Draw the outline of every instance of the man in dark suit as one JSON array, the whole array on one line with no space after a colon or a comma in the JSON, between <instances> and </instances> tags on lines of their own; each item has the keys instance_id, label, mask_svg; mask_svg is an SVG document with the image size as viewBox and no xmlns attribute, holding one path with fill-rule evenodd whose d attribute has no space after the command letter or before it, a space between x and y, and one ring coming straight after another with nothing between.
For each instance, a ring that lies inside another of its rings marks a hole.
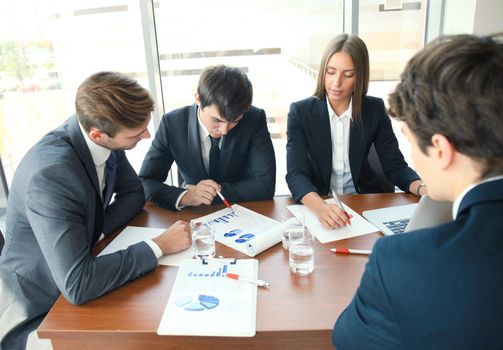
<instances>
[{"instance_id":1,"label":"man in dark suit","mask_svg":"<svg viewBox=\"0 0 503 350\"><path fill-rule=\"evenodd\" d=\"M274 195L276 169L274 152L266 121L266 116L263 110L252 106L252 86L246 75L238 69L221 65L205 69L200 78L195 99L195 104L178 109L164 115L151 147L146 156L139 174L143 182L147 199L163 207L175 210L188 206L208 205L221 202L217 190L230 202L271 199ZM163 184L174 161L176 163L183 179L183 185L180 187Z\"/></svg>"},{"instance_id":2,"label":"man in dark suit","mask_svg":"<svg viewBox=\"0 0 503 350\"><path fill-rule=\"evenodd\" d=\"M354 299L335 324L333 342L338 350L351 349L501 349L503 345L503 222L503 140L501 136L503 103L503 36L481 37L470 35L460 35L440 39L429 45L410 60L395 91L390 97L390 115L404 122L402 129L411 143L412 158L433 199L453 201L453 221L436 227L384 238L377 241Z\"/></svg>"},{"instance_id":3,"label":"man in dark suit","mask_svg":"<svg viewBox=\"0 0 503 350\"><path fill-rule=\"evenodd\" d=\"M159 256L187 248L190 244L190 237L187 223L178 222L153 240L141 242L121 251L100 257L93 257L90 252L102 233L106 236L126 223L142 209L145 199L141 182L126 158L124 150L133 148L142 139L150 136L147 128L154 103L148 92L135 81L117 73L101 72L90 77L79 87L76 97L76 114L58 128L44 136L24 157L14 175L8 202L5 244L0 259L0 350L24 350L29 333L35 330L61 293L72 304L81 304L108 292L156 267ZM115 200L109 203L114 192Z\"/></svg>"}]
</instances>

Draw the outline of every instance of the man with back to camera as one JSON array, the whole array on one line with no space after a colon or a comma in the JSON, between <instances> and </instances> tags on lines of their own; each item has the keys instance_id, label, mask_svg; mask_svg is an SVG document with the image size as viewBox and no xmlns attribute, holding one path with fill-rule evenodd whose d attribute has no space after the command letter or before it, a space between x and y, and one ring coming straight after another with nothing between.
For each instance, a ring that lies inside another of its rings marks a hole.
<instances>
[{"instance_id":1,"label":"man with back to camera","mask_svg":"<svg viewBox=\"0 0 503 350\"><path fill-rule=\"evenodd\" d=\"M429 45L410 60L401 77L401 81L389 98L390 114L403 122L402 130L411 143L411 156L417 170L428 187L428 193L433 199L452 201L454 221L443 225L379 239L376 243L354 299L336 322L333 335L333 343L339 350L350 349L501 349L503 342L503 250L503 139L500 134L503 127L503 34L484 37L461 35L442 38Z\"/></svg>"},{"instance_id":2,"label":"man with back to camera","mask_svg":"<svg viewBox=\"0 0 503 350\"><path fill-rule=\"evenodd\" d=\"M248 77L237 68L219 65L206 68L200 77L194 104L177 109L164 115L151 147L146 156L139 174L144 184L147 199L163 207L175 210L188 206L208 205L222 202L216 192L218 191L230 202L271 199L274 195L276 168L274 150L267 126L265 111L252 106L253 89ZM176 163L185 184L181 187L163 184L174 161Z\"/></svg>"},{"instance_id":3,"label":"man with back to camera","mask_svg":"<svg viewBox=\"0 0 503 350\"><path fill-rule=\"evenodd\" d=\"M61 293L71 304L81 304L98 297L157 267L157 257L189 248L190 244L188 224L180 221L154 239L135 244L125 250L99 257L92 256L90 252L102 233L106 236L125 224L141 210L145 202L144 192L140 180L126 158L124 150L131 149L142 139L150 137L147 127L155 104L147 91L135 81L119 73L101 72L91 76L80 85L75 100L76 113L61 126L46 135L28 151L16 170L11 187L7 213L5 246L0 257L0 350L25 349L28 335L35 330ZM37 343L36 335L32 334L29 342ZM114 192L115 200L109 203Z\"/></svg>"}]
</instances>

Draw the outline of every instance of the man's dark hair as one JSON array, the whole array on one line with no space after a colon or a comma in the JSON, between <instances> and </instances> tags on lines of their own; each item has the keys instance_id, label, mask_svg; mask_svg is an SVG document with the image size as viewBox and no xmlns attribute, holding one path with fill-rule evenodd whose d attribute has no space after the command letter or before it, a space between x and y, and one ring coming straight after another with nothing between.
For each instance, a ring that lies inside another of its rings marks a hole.
<instances>
[{"instance_id":1,"label":"man's dark hair","mask_svg":"<svg viewBox=\"0 0 503 350\"><path fill-rule=\"evenodd\" d=\"M215 105L223 118L230 122L234 121L250 109L252 103L253 91L252 85L246 74L237 68L221 65L206 68L201 75L198 84L197 90L202 108L211 105Z\"/></svg>"},{"instance_id":2,"label":"man's dark hair","mask_svg":"<svg viewBox=\"0 0 503 350\"><path fill-rule=\"evenodd\" d=\"M389 98L389 112L392 117L405 122L417 139L419 147L424 154L434 134L442 134L449 140L457 151L469 157L480 164L482 178L503 173L503 41L503 33L481 37L473 35L459 35L442 37L428 45L410 60L401 76L401 81Z\"/></svg>"},{"instance_id":3,"label":"man's dark hair","mask_svg":"<svg viewBox=\"0 0 503 350\"><path fill-rule=\"evenodd\" d=\"M86 79L79 87L76 96L75 105L78 119L83 128L88 132L94 127L112 137L122 128L134 129L142 125L149 118L150 114L154 109L154 101L147 90L140 85L137 81L117 72L99 72Z\"/></svg>"}]
</instances>

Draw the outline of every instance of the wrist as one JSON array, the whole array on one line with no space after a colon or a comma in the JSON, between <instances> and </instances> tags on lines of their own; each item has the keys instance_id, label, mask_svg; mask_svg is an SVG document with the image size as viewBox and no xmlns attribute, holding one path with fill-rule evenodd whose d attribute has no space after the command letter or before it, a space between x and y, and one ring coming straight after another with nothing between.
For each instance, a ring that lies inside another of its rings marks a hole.
<instances>
[{"instance_id":1,"label":"wrist","mask_svg":"<svg viewBox=\"0 0 503 350\"><path fill-rule=\"evenodd\" d=\"M416 195L418 196L422 196L421 191L421 190L425 190L426 188L426 184L422 182L418 185L418 186L416 190Z\"/></svg>"}]
</instances>

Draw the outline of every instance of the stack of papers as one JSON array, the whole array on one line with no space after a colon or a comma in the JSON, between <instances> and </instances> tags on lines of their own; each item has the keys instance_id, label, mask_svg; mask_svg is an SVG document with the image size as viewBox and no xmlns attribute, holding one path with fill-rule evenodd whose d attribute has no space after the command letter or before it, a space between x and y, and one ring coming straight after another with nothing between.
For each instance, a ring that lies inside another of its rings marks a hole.
<instances>
[{"instance_id":1,"label":"stack of papers","mask_svg":"<svg viewBox=\"0 0 503 350\"><path fill-rule=\"evenodd\" d=\"M142 227L128 226L97 256L100 256L113 253L120 250L126 249L130 246L139 242L157 237L159 235L167 229L161 228L150 228ZM190 248L183 251L173 254L162 256L158 261L160 265L179 266L183 261L185 259L193 257L193 250Z\"/></svg>"},{"instance_id":2,"label":"stack of papers","mask_svg":"<svg viewBox=\"0 0 503 350\"><path fill-rule=\"evenodd\" d=\"M351 225L335 229L327 229L322 226L316 214L311 211L310 209L303 205L296 205L288 206L288 208L295 216L300 217L302 213L305 218L305 225L316 238L322 243L345 239L370 233L379 231L380 230L367 221L361 216L342 202L343 208L350 214L354 216L351 219ZM336 204L332 198L324 201L330 204Z\"/></svg>"}]
</instances>

